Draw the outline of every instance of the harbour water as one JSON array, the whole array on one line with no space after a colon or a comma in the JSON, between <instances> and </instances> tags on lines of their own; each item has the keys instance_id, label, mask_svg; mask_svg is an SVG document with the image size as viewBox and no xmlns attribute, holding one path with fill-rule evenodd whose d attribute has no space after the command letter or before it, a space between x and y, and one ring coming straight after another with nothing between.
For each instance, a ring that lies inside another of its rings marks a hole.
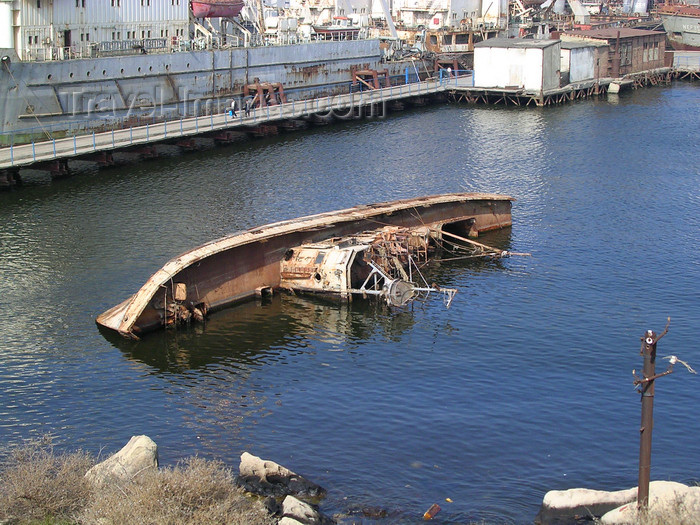
<instances>
[{"instance_id":1,"label":"harbour water","mask_svg":"<svg viewBox=\"0 0 700 525\"><path fill-rule=\"evenodd\" d=\"M308 130L98 171L87 168L74 178L51 182L41 176L26 177L25 186L0 196L0 442L6 446L51 432L60 448L113 452L135 434L147 434L159 444L161 461L167 465L195 453L236 467L243 450L278 462L329 489L323 511L359 517L361 507L385 508L387 516L367 523L419 523L430 504L440 504L439 523L531 523L547 490L580 487L613 490L636 486L640 408L631 371L641 369L640 337L647 328L661 331L670 315L670 332L659 344L659 356L674 354L700 370L700 219L700 173L696 157L700 134L700 92L693 84L676 84L545 109L439 105ZM94 324L95 316L130 295L166 260L209 239L271 221L371 202L453 191L486 191L514 195L513 229L485 236L484 242L533 256L488 262L449 261L429 269L432 280L460 290L448 311L438 299L396 311L371 302L344 304L284 296L215 313L205 326L153 334L139 342L104 337ZM689 482L700 480L699 378L677 365L673 374L657 381L651 478Z\"/></svg>"}]
</instances>

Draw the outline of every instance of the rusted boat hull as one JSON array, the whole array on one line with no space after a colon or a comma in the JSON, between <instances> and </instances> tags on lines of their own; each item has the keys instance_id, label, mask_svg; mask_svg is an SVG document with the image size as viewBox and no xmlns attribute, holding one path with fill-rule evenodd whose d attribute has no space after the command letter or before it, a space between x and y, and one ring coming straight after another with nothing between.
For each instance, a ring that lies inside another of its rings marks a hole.
<instances>
[{"instance_id":1,"label":"rusted boat hull","mask_svg":"<svg viewBox=\"0 0 700 525\"><path fill-rule=\"evenodd\" d=\"M97 317L98 324L130 338L165 326L168 322L168 305L177 302L206 313L253 297L259 289L277 287L280 283L280 263L289 249L306 243L320 242L332 237L346 236L388 225L407 227L428 226L437 230L448 229L455 234L470 235L511 226L511 197L493 194L475 193L456 193L367 205L275 223L249 230L213 241L184 253L168 262L149 279L135 295Z\"/></svg>"},{"instance_id":2,"label":"rusted boat hull","mask_svg":"<svg viewBox=\"0 0 700 525\"><path fill-rule=\"evenodd\" d=\"M192 1L191 4L192 13L195 18L206 18L225 17L232 18L238 16L245 4L244 0L236 1L216 0L218 1L209 0L211 1Z\"/></svg>"}]
</instances>

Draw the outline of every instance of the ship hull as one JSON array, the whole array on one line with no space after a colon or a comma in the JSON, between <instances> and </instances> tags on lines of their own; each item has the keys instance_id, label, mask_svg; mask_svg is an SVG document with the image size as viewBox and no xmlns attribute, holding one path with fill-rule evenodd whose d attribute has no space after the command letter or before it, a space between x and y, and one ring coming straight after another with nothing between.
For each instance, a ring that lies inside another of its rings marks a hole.
<instances>
[{"instance_id":1,"label":"ship hull","mask_svg":"<svg viewBox=\"0 0 700 525\"><path fill-rule=\"evenodd\" d=\"M667 34L667 38L672 47L677 50L692 51L700 51L700 8L693 6L674 6L663 9L660 13L664 28Z\"/></svg>"},{"instance_id":2,"label":"ship hull","mask_svg":"<svg viewBox=\"0 0 700 525\"><path fill-rule=\"evenodd\" d=\"M452 229L463 224L467 235L511 226L511 197L492 194L470 193L457 193L367 205L270 224L216 240L184 253L168 262L149 279L136 294L97 317L97 324L127 337L137 337L144 333L166 326L173 308L183 307L205 313L254 297L257 290L276 288L281 282L280 263L292 247L376 229L380 226L391 225L406 227L429 227L440 231L447 224Z\"/></svg>"},{"instance_id":3,"label":"ship hull","mask_svg":"<svg viewBox=\"0 0 700 525\"><path fill-rule=\"evenodd\" d=\"M239 15L245 4L243 1L227 2L203 2L191 1L191 7L194 18L212 18L219 17L232 18Z\"/></svg>"},{"instance_id":4,"label":"ship hull","mask_svg":"<svg viewBox=\"0 0 700 525\"><path fill-rule=\"evenodd\" d=\"M390 75L404 74L406 67L414 67L410 61L384 62L379 40L330 41L284 46L269 46L108 57L64 61L22 62L14 60L7 66L11 74L0 75L0 107L2 111L0 122L0 145L21 144L45 138L45 129L55 138L166 120L174 120L216 112L222 112L231 105L231 100L242 95L244 88L257 77L262 81L278 82L293 90L293 98L299 100L345 93L352 78L351 69L388 69Z\"/></svg>"}]
</instances>

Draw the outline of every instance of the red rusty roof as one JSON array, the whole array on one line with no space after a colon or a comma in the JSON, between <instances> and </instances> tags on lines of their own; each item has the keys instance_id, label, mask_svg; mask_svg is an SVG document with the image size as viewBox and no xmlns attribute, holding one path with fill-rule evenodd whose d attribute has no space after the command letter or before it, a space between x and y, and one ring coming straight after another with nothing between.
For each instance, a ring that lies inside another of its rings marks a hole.
<instances>
[{"instance_id":1,"label":"red rusty roof","mask_svg":"<svg viewBox=\"0 0 700 525\"><path fill-rule=\"evenodd\" d=\"M620 38L629 38L642 36L663 35L664 31L654 31L637 29L620 27L621 28L609 28L595 29L576 31L568 31L563 34L568 35L589 38L605 39L608 40L617 38L619 33Z\"/></svg>"}]
</instances>

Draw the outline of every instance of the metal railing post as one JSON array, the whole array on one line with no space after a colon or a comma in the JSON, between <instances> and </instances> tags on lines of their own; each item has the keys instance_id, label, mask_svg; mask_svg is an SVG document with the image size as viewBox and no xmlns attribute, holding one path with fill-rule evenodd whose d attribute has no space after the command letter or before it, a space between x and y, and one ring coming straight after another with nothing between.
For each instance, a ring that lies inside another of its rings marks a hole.
<instances>
[{"instance_id":1,"label":"metal railing post","mask_svg":"<svg viewBox=\"0 0 700 525\"><path fill-rule=\"evenodd\" d=\"M77 135L74 134L73 138L74 146L74 154L77 155Z\"/></svg>"},{"instance_id":2,"label":"metal railing post","mask_svg":"<svg viewBox=\"0 0 700 525\"><path fill-rule=\"evenodd\" d=\"M54 137L53 142L53 149L54 159L57 155L56 154L56 140Z\"/></svg>"},{"instance_id":3,"label":"metal railing post","mask_svg":"<svg viewBox=\"0 0 700 525\"><path fill-rule=\"evenodd\" d=\"M34 140L32 138L32 146L33 160L36 161L36 157L35 144Z\"/></svg>"},{"instance_id":4,"label":"metal railing post","mask_svg":"<svg viewBox=\"0 0 700 525\"><path fill-rule=\"evenodd\" d=\"M147 142L150 141L150 132L149 123L146 124L147 138Z\"/></svg>"}]
</instances>

